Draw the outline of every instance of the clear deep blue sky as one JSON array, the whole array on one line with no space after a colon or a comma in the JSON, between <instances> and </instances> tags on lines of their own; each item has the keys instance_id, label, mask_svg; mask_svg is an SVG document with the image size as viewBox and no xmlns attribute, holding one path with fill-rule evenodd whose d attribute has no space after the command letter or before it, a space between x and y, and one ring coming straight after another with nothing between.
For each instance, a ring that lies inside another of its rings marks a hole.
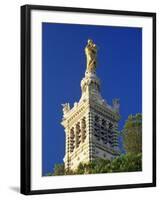
<instances>
[{"instance_id":1,"label":"clear deep blue sky","mask_svg":"<svg viewBox=\"0 0 160 200\"><path fill-rule=\"evenodd\" d=\"M42 102L43 111L42 128L43 132L42 137L42 175L52 171L55 163L62 163L65 151L65 135L64 130L61 124L62 116L62 103L69 102L73 106L74 101L79 101L81 95L80 82L84 75L86 67L86 59L84 51L88 38L93 39L94 43L98 46L98 59L97 74L101 81L101 90L102 96L110 104L112 104L112 98L120 98L120 109L121 119L119 123L119 129L121 130L129 114L142 113L142 29L138 28L84 25L66 24L43 23L42 28L42 60L43 64L42 89Z\"/></svg>"}]
</instances>

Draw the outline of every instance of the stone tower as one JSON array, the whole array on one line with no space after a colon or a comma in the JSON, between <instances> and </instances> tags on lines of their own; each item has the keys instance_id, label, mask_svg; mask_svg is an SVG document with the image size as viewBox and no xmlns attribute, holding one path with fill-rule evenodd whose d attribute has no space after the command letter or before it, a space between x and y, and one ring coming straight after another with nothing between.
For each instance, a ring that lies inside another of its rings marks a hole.
<instances>
[{"instance_id":1,"label":"stone tower","mask_svg":"<svg viewBox=\"0 0 160 200\"><path fill-rule=\"evenodd\" d=\"M71 109L69 103L63 104L63 115L62 124L65 130L66 139L65 148L65 155L64 157L65 169L70 169L74 171L81 161L83 163L91 161L97 158L111 159L119 154L117 133L118 123L120 118L119 111L119 100L117 99L113 100L113 105L111 106L103 99L100 93L100 81L96 74L97 56L97 49L95 45L92 40L88 40L88 43L85 49L87 64L85 75L81 82L81 88L82 94L79 103L75 102L73 107Z\"/></svg>"}]
</instances>

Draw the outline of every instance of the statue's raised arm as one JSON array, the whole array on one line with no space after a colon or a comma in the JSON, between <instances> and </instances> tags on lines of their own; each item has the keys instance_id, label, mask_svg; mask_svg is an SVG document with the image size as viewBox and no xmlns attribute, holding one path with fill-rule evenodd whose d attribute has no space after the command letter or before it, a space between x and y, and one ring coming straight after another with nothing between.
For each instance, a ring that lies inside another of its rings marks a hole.
<instances>
[{"instance_id":1,"label":"statue's raised arm","mask_svg":"<svg viewBox=\"0 0 160 200\"><path fill-rule=\"evenodd\" d=\"M87 44L85 48L85 51L87 63L87 71L90 72L95 72L96 67L97 63L97 50L96 43L95 45L91 39L89 39Z\"/></svg>"}]
</instances>

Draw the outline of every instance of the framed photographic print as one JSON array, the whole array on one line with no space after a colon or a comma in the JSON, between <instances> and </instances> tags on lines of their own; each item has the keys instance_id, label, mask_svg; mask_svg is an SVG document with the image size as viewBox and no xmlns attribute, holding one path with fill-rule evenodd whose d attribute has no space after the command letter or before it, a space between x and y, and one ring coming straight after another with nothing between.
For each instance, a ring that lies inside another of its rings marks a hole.
<instances>
[{"instance_id":1,"label":"framed photographic print","mask_svg":"<svg viewBox=\"0 0 160 200\"><path fill-rule=\"evenodd\" d=\"M21 194L34 194L68 192L114 189L146 187L156 186L156 13L123 11L77 8L30 5L23 5L21 9Z\"/></svg>"}]
</instances>

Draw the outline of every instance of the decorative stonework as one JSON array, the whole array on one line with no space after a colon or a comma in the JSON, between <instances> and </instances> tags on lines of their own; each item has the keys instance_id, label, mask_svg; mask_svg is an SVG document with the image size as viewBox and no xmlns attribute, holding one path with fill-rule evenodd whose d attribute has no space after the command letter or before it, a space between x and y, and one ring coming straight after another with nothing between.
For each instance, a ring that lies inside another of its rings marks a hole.
<instances>
[{"instance_id":1,"label":"decorative stonework","mask_svg":"<svg viewBox=\"0 0 160 200\"><path fill-rule=\"evenodd\" d=\"M69 103L63 104L63 119L61 124L64 126L66 135L66 147L64 161L66 170L67 169L75 170L80 162L88 162L96 158L111 159L119 154L117 133L115 131L118 126L118 122L120 118L119 111L119 100L117 99L113 100L113 106L108 105L108 104L102 97L100 93L100 81L96 74L96 69L97 49L95 45L92 40L88 40L88 43L85 49L87 64L85 75L81 82L81 88L82 94L78 104L77 101L71 109Z\"/></svg>"}]
</instances>

